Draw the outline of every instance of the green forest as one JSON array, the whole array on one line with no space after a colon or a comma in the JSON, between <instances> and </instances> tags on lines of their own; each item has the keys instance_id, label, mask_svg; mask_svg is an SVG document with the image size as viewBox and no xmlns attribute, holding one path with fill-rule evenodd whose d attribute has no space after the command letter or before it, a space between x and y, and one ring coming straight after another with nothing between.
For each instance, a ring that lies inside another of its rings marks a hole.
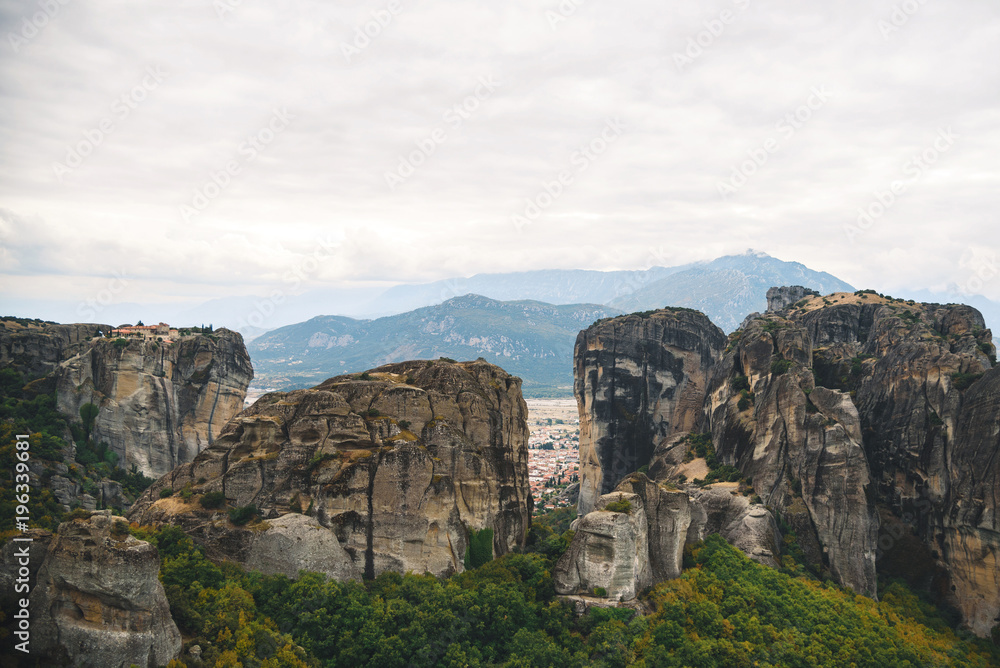
<instances>
[{"instance_id":1,"label":"green forest","mask_svg":"<svg viewBox=\"0 0 1000 668\"><path fill-rule=\"evenodd\" d=\"M899 582L883 586L879 603L831 584L774 570L751 561L716 535L689 549L683 577L654 586L642 596L646 615L629 608L592 608L580 618L553 592L553 562L569 538L553 534L544 516L533 529L528 552L507 555L443 580L428 575L385 573L370 582L335 582L315 573L302 572L297 580L245 571L232 564L215 565L178 528L132 528L134 535L157 544L162 559L161 574L174 617L184 636L186 649L196 644L202 649L201 660L175 660L169 668L211 666L218 668L468 666L540 667L544 666L669 667L867 666L872 668L934 666L1000 666L1000 652L990 643L953 630L936 610Z\"/></svg>"}]
</instances>

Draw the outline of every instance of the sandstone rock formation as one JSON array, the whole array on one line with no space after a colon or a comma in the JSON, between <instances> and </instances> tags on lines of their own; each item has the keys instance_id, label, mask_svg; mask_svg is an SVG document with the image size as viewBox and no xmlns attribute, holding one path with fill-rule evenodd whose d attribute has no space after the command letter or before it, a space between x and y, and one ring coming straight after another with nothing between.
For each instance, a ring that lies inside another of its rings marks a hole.
<instances>
[{"instance_id":1,"label":"sandstone rock formation","mask_svg":"<svg viewBox=\"0 0 1000 668\"><path fill-rule=\"evenodd\" d=\"M653 583L647 540L647 521L642 498L637 494L620 492L600 496L594 510L576 521L573 526L576 533L568 550L560 559L554 571L556 593L565 595L590 594L622 601L634 599L641 589ZM628 511L610 510L607 506L616 503L628 504Z\"/></svg>"},{"instance_id":2,"label":"sandstone rock formation","mask_svg":"<svg viewBox=\"0 0 1000 668\"><path fill-rule=\"evenodd\" d=\"M687 491L667 488L652 481L643 474L637 473L628 477L619 484L615 491L634 494L639 497L647 521L646 538L649 552L648 559L655 582L678 577L683 569L683 551L692 521L694 511Z\"/></svg>"},{"instance_id":3,"label":"sandstone rock formation","mask_svg":"<svg viewBox=\"0 0 1000 668\"><path fill-rule=\"evenodd\" d=\"M819 385L853 391L868 461L875 481L878 502L916 529L948 580L943 587L948 602L958 608L971 629L986 636L1000 617L998 510L1000 506L998 414L1000 410L997 370L993 368L996 350L981 314L970 306L913 303L868 293L811 298L799 308L782 313L805 326L814 344L813 368ZM890 545L894 538L884 535L879 541Z\"/></svg>"},{"instance_id":4,"label":"sandstone rock formation","mask_svg":"<svg viewBox=\"0 0 1000 668\"><path fill-rule=\"evenodd\" d=\"M98 331L108 332L112 327L106 324L60 324L19 319L0 319L0 367L13 367L29 379L40 377L52 372L59 363L87 350Z\"/></svg>"},{"instance_id":5,"label":"sandstone rock formation","mask_svg":"<svg viewBox=\"0 0 1000 668\"><path fill-rule=\"evenodd\" d=\"M721 462L735 466L751 481L766 505L780 510L809 542L814 534L819 543L819 565L827 564L838 581L870 597L876 594L875 558L878 535L878 517L869 467L861 443L860 419L848 394L816 386L808 367L812 359L812 342L805 328L787 320L769 316L751 321L713 372L705 407L717 453Z\"/></svg>"},{"instance_id":6,"label":"sandstone rock formation","mask_svg":"<svg viewBox=\"0 0 1000 668\"><path fill-rule=\"evenodd\" d=\"M969 388L963 396L961 410L955 422L954 447L947 470L948 500L930 498L935 511L932 522L926 522L922 532L929 544L938 549L951 577L954 598L970 627L979 635L985 635L1000 622L1000 455L1000 367L995 367Z\"/></svg>"},{"instance_id":7,"label":"sandstone rock formation","mask_svg":"<svg viewBox=\"0 0 1000 668\"><path fill-rule=\"evenodd\" d=\"M766 295L767 303L767 311L772 312L781 311L805 298L813 296L819 296L819 293L814 290L800 286L787 286L783 287L773 287L768 290Z\"/></svg>"},{"instance_id":8,"label":"sandstone rock formation","mask_svg":"<svg viewBox=\"0 0 1000 668\"><path fill-rule=\"evenodd\" d=\"M722 483L701 489L690 486L686 489L671 488L653 481L641 473L635 473L623 480L614 491L599 498L595 510L579 518L573 525L575 532L571 545L558 563L553 575L557 592L563 595L593 594L596 587L604 589L608 599L629 601L648 585L681 576L684 545L703 539L711 533L718 533L753 559L768 566L778 567L780 537L774 518L767 509L732 491L733 485ZM630 503L629 513L610 512L606 506L624 500Z\"/></svg>"},{"instance_id":9,"label":"sandstone rock formation","mask_svg":"<svg viewBox=\"0 0 1000 668\"><path fill-rule=\"evenodd\" d=\"M158 579L159 557L156 548L125 533L120 534L112 530L114 520L109 511L93 514L89 520L75 520L61 524L57 533L52 537L37 575L37 583L30 594L32 621L32 654L45 660L48 665L69 665L98 668L126 668L131 665L150 666L164 665L180 653L181 637L171 617L164 589Z\"/></svg>"},{"instance_id":10,"label":"sandstone rock formation","mask_svg":"<svg viewBox=\"0 0 1000 668\"><path fill-rule=\"evenodd\" d=\"M867 291L820 296L802 287L770 289L767 314L753 314L729 339L726 353L701 374L705 419L720 463L734 466L761 498L795 533L805 558L858 592L875 595L877 560L899 540L895 527L909 524L927 547L908 556L933 562L915 569L928 579L942 573L946 582L916 582L937 587L977 634L987 635L1000 617L1000 519L1000 371L994 368L996 351L981 315L969 306L909 303ZM682 429L657 431L638 417L654 412L656 392L618 391L613 380L638 367L645 378L675 367L646 364L648 337L641 329L623 327L628 318L618 318L622 326L597 334L603 322L580 334L577 352L577 392L581 413L581 473L589 471L590 487L609 492L600 476L607 462L623 461L621 468L649 465L650 475L660 481L678 476L686 448ZM716 531L763 563L775 563L780 542L776 524L765 509L717 484L703 490L690 486L691 540ZM620 394L640 397L619 407L607 397ZM880 515L891 521L893 531L879 534ZM581 514L590 508L584 502L585 483L581 493Z\"/></svg>"},{"instance_id":11,"label":"sandstone rock formation","mask_svg":"<svg viewBox=\"0 0 1000 668\"><path fill-rule=\"evenodd\" d=\"M265 522L266 529L262 531L258 528L246 532L248 546L244 562L247 568L267 574L282 574L292 578L297 577L299 570L318 572L338 580L361 579L362 571L348 556L331 530L321 525L315 518L295 513L290 513Z\"/></svg>"},{"instance_id":12,"label":"sandstone rock formation","mask_svg":"<svg viewBox=\"0 0 1000 668\"><path fill-rule=\"evenodd\" d=\"M292 573L311 564L329 538L313 526L305 533L318 536L298 552L287 550L288 564L276 563L281 542L299 534L300 519L287 517L291 512L314 517L320 528L331 531L344 555L338 565L331 542L324 570L349 577L361 574L371 578L387 570L444 575L462 570L469 530L494 529L494 554L499 555L524 544L531 511L527 472L527 408L521 395L519 379L484 361L457 363L443 361L393 363L362 374L335 377L310 390L268 394L231 421L208 450L158 480L136 503L129 517L144 524L169 523L179 525L216 558L228 558L249 565L271 564L270 571ZM245 528L234 527L222 510L203 509L199 502L204 493L223 492L230 508L254 504L266 523ZM247 536L270 525L261 540ZM171 489L175 495L161 499L163 489ZM186 502L179 492L193 493Z\"/></svg>"},{"instance_id":13,"label":"sandstone rock formation","mask_svg":"<svg viewBox=\"0 0 1000 668\"><path fill-rule=\"evenodd\" d=\"M124 347L104 338L92 341L77 355L62 362L54 372L58 408L72 419L78 419L79 409L85 402L100 406L93 433L94 441L108 443L126 469L134 464L146 475L157 478L180 464L189 462L218 436L225 424L242 409L247 387L253 376L253 370L240 334L223 329L209 335L187 336L173 342L131 340Z\"/></svg>"},{"instance_id":14,"label":"sandstone rock formation","mask_svg":"<svg viewBox=\"0 0 1000 668\"><path fill-rule=\"evenodd\" d=\"M715 532L756 562L775 568L779 566L781 536L772 513L761 504L753 504L745 495L734 493L735 484L718 483L702 489L690 488L692 516L687 535L687 543L702 540Z\"/></svg>"},{"instance_id":15,"label":"sandstone rock formation","mask_svg":"<svg viewBox=\"0 0 1000 668\"><path fill-rule=\"evenodd\" d=\"M575 391L580 413L580 489L579 512L583 516L592 509L598 497L612 490L627 475L649 462L656 445L675 434L692 430L701 420L704 395L710 370L721 356L726 342L724 334L701 313L687 309L666 309L646 314L636 314L600 321L580 333L575 346Z\"/></svg>"}]
</instances>

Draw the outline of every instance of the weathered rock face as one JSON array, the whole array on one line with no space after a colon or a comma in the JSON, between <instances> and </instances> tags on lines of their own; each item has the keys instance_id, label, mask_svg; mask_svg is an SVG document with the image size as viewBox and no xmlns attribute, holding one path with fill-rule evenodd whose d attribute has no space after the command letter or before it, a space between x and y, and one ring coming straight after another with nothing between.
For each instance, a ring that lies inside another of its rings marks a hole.
<instances>
[{"instance_id":1,"label":"weathered rock face","mask_svg":"<svg viewBox=\"0 0 1000 668\"><path fill-rule=\"evenodd\" d=\"M945 572L950 580L948 602L961 610L968 625L979 635L987 635L1000 613L1000 576L997 510L1000 505L1000 476L997 471L1000 448L1000 381L990 359L996 357L991 335L978 311L968 306L911 303L871 294L816 296L771 317L805 329L812 347L812 365L816 384L830 388L819 395L820 386L810 394L810 401L823 415L835 410L845 417L835 418L853 433L857 420L878 503L915 529L937 562L921 570ZM890 544L895 538L888 533L879 539Z\"/></svg>"},{"instance_id":2,"label":"weathered rock face","mask_svg":"<svg viewBox=\"0 0 1000 668\"><path fill-rule=\"evenodd\" d=\"M723 332L700 313L686 309L665 309L648 314L624 316L598 322L579 334L575 348L575 391L580 413L580 486L579 513L584 516L594 507L597 497L611 491L624 477L650 461L653 451L660 442L678 433L690 431L701 421L704 394L710 370L719 359L727 341Z\"/></svg>"},{"instance_id":3,"label":"weathered rock face","mask_svg":"<svg viewBox=\"0 0 1000 668\"><path fill-rule=\"evenodd\" d=\"M994 368L996 350L981 315L969 306L910 303L864 292L823 296L795 287L770 290L768 314L753 314L729 340L726 353L711 368L704 396L705 426L710 429L717 457L751 481L755 492L795 531L806 559L860 593L875 595L879 545L901 540L896 532L879 536L880 515L911 526L926 546L911 556L935 561L913 569L929 578L946 573L948 598L975 632L985 636L1000 618L1000 512L1000 371ZM640 385L621 393L613 382L642 355L622 356L617 351L647 349L649 336L640 328L623 326L630 318L617 318L620 327L597 337L602 322L580 335L577 352L577 392L581 415L581 473L591 472L591 488L608 491L600 474L615 447L637 454L619 460L622 469L646 464L656 480L675 479L685 466L683 430L656 429L637 417L652 413L659 396ZM776 525L765 510L715 484L705 491L687 487L692 496L690 539L717 531L760 562L773 563L778 545ZM670 359L642 366L642 379L674 368ZM632 398L620 407L611 399L620 393ZM584 503L586 483L581 486L581 513L592 507Z\"/></svg>"},{"instance_id":4,"label":"weathered rock face","mask_svg":"<svg viewBox=\"0 0 1000 668\"><path fill-rule=\"evenodd\" d=\"M753 482L754 488L768 506L778 509L808 542L814 535L820 547L819 557L841 583L871 597L876 594L875 558L879 524L871 476L862 445L860 419L848 394L816 386L808 367L812 358L812 343L806 329L788 320L767 316L750 322L713 373L706 406L713 439L720 461L735 466Z\"/></svg>"},{"instance_id":5,"label":"weathered rock face","mask_svg":"<svg viewBox=\"0 0 1000 668\"><path fill-rule=\"evenodd\" d=\"M642 498L635 493L615 492L600 497L593 511L575 521L573 527L576 533L569 548L556 565L554 579L557 593L565 595L590 594L625 601L634 599L639 591L653 582L647 540L647 521ZM605 509L608 504L623 501L631 505L627 512L617 512Z\"/></svg>"},{"instance_id":6,"label":"weathered rock face","mask_svg":"<svg viewBox=\"0 0 1000 668\"><path fill-rule=\"evenodd\" d=\"M1000 366L989 371L966 391L955 426L954 447L948 467L948 501L935 504L944 510L935 522L937 533L928 535L928 542L939 549L950 574L955 597L970 627L979 635L986 635L998 622L1000 615L1000 455Z\"/></svg>"},{"instance_id":7,"label":"weathered rock face","mask_svg":"<svg viewBox=\"0 0 1000 668\"><path fill-rule=\"evenodd\" d=\"M41 377L53 371L59 363L85 351L98 331L106 332L112 329L110 325L85 323L81 324L61 324L9 319L0 319L0 367L13 367L28 378Z\"/></svg>"},{"instance_id":8,"label":"weathered rock face","mask_svg":"<svg viewBox=\"0 0 1000 668\"><path fill-rule=\"evenodd\" d=\"M418 361L387 365L359 375L335 377L312 389L266 395L228 424L218 439L191 463L180 466L156 482L136 503L130 517L145 524L166 522L179 525L207 549L209 556L232 559L251 566L269 563L273 572L296 572L312 559L287 550L288 564L277 563L278 549L246 536L264 527L235 528L222 512L201 509L197 495L212 491L223 492L230 506L256 505L270 527L265 537L286 523L303 522L285 517L290 513L306 513L335 538L344 555L338 563L333 545L324 571L341 577L374 576L386 571L448 574L462 570L468 530L494 529L494 553L499 556L524 543L531 511L527 469L527 408L521 395L519 379L484 361L459 363ZM186 487L196 494L187 503L178 497L160 498L161 489L181 490ZM277 545L299 532L290 525L267 540ZM317 546L330 541L313 526ZM302 554L317 553L319 547L305 547Z\"/></svg>"},{"instance_id":9,"label":"weathered rock face","mask_svg":"<svg viewBox=\"0 0 1000 668\"><path fill-rule=\"evenodd\" d=\"M573 526L576 532L570 547L557 564L554 574L556 590L563 595L592 594L596 588L605 589L607 598L626 601L635 598L637 593L650 584L679 576L682 570L683 552L692 520L692 509L687 491L665 488L640 473L634 473L621 482L614 491L599 498L594 510L578 519ZM610 503L628 501L630 507L627 512L613 512L607 508Z\"/></svg>"},{"instance_id":10,"label":"weathered rock face","mask_svg":"<svg viewBox=\"0 0 1000 668\"><path fill-rule=\"evenodd\" d=\"M648 557L654 582L680 577L683 567L683 552L693 515L693 510L687 491L666 488L652 481L643 474L637 473L628 477L619 484L615 491L634 494L640 498L647 522L646 531L646 541L649 552Z\"/></svg>"},{"instance_id":11,"label":"weathered rock face","mask_svg":"<svg viewBox=\"0 0 1000 668\"><path fill-rule=\"evenodd\" d=\"M79 354L61 363L54 372L59 410L72 417L79 415L79 408L86 403L98 405L100 409L92 436L97 442L107 442L126 468L134 464L146 475L157 477L184 463L189 462L218 436L223 426L242 409L247 387L253 376L253 370L240 334L223 329L210 335L188 336L171 343L134 340L122 347L109 340L94 340Z\"/></svg>"},{"instance_id":12,"label":"weathered rock face","mask_svg":"<svg viewBox=\"0 0 1000 668\"><path fill-rule=\"evenodd\" d=\"M266 574L283 574L290 578L296 578L300 569L325 574L329 577L340 580L361 580L362 571L348 556L331 530L321 525L315 518L290 512L276 519L267 521L267 529L263 531L256 529L247 532L247 551L243 561L249 569L256 570Z\"/></svg>"},{"instance_id":13,"label":"weathered rock face","mask_svg":"<svg viewBox=\"0 0 1000 668\"><path fill-rule=\"evenodd\" d=\"M781 311L795 304L805 298L819 295L817 291L801 286L786 286L784 287L773 287L768 290L766 294L767 304L767 311L772 312Z\"/></svg>"},{"instance_id":14,"label":"weathered rock face","mask_svg":"<svg viewBox=\"0 0 1000 668\"><path fill-rule=\"evenodd\" d=\"M113 536L110 510L85 519L63 523L52 537L30 596L32 619L32 651L54 665L70 665L95 668L164 665L180 653L181 637L171 617L164 589L158 579L159 559L156 547L125 534L120 537Z\"/></svg>"},{"instance_id":15,"label":"weathered rock face","mask_svg":"<svg viewBox=\"0 0 1000 668\"><path fill-rule=\"evenodd\" d=\"M752 504L747 497L732 492L735 484L718 483L702 489L690 488L693 497L691 501L692 518L687 537L687 542L697 542L714 533L721 535L725 540L757 562L775 568L779 566L780 548L780 533L772 513L760 504Z\"/></svg>"}]
</instances>

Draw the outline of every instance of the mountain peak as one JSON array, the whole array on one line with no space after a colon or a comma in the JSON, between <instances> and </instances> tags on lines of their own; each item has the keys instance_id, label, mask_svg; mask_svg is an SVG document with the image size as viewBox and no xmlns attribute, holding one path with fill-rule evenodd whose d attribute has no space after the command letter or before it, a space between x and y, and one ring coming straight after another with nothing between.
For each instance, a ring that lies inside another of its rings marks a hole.
<instances>
[{"instance_id":1,"label":"mountain peak","mask_svg":"<svg viewBox=\"0 0 1000 668\"><path fill-rule=\"evenodd\" d=\"M439 306L446 306L462 308L469 307L477 307L493 305L499 303L498 301L485 296L473 293L466 294L450 298L440 304Z\"/></svg>"}]
</instances>

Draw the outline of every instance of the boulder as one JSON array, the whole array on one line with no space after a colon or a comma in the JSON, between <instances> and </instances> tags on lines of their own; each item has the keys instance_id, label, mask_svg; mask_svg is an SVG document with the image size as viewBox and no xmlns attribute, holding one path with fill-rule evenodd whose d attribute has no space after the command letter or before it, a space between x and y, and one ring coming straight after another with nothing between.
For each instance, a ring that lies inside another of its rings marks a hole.
<instances>
[{"instance_id":1,"label":"boulder","mask_svg":"<svg viewBox=\"0 0 1000 668\"><path fill-rule=\"evenodd\" d=\"M599 497L595 510L580 518L574 524L575 535L569 548L557 563L553 576L557 593L565 595L588 594L623 601L634 599L639 591L653 583L647 541L647 521L641 498L638 494L615 492ZM605 506L625 501L631 506L627 512L609 511Z\"/></svg>"},{"instance_id":2,"label":"boulder","mask_svg":"<svg viewBox=\"0 0 1000 668\"><path fill-rule=\"evenodd\" d=\"M276 519L265 521L266 528L262 531L255 531L244 563L248 568L267 574L280 574L296 579L299 570L318 572L338 580L361 580L361 571L340 545L334 533L320 524L315 518L293 513L289 513Z\"/></svg>"},{"instance_id":3,"label":"boulder","mask_svg":"<svg viewBox=\"0 0 1000 668\"><path fill-rule=\"evenodd\" d=\"M158 578L160 561L156 548L125 533L112 532L113 523L125 521L111 517L110 511L101 511L84 520L75 520L61 524L51 540L37 575L37 582L30 596L32 619L32 652L51 665L72 665L84 668L127 668L131 665L152 666L164 665L181 653L181 637L172 619L164 590Z\"/></svg>"},{"instance_id":4,"label":"boulder","mask_svg":"<svg viewBox=\"0 0 1000 668\"><path fill-rule=\"evenodd\" d=\"M781 538L775 519L769 510L761 504L754 504L745 496L734 493L733 485L721 483L701 488L689 487L692 494L692 519L687 536L687 542L694 542L716 533L758 563L775 568L779 566Z\"/></svg>"}]
</instances>

